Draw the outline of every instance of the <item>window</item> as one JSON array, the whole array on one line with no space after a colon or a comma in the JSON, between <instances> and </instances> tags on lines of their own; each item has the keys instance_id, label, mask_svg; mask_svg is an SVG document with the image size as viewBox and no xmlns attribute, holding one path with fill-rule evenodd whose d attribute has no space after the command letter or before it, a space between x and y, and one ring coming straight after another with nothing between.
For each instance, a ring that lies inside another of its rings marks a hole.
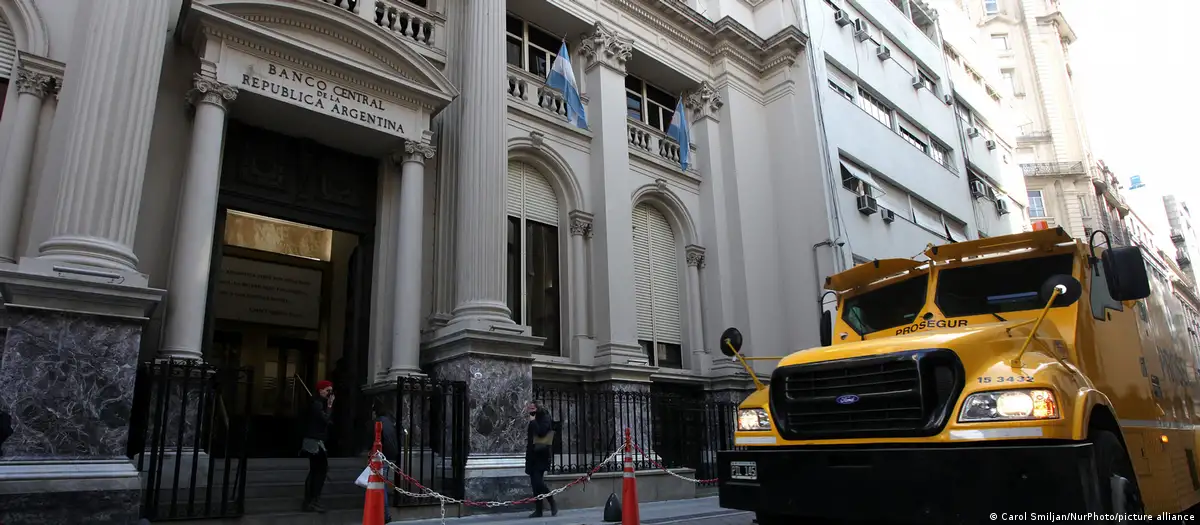
<instances>
[{"instance_id":1,"label":"window","mask_svg":"<svg viewBox=\"0 0 1200 525\"><path fill-rule=\"evenodd\" d=\"M879 331L912 323L925 305L928 282L928 274L923 274L843 300L842 318L855 332L862 336Z\"/></svg>"},{"instance_id":2,"label":"window","mask_svg":"<svg viewBox=\"0 0 1200 525\"><path fill-rule=\"evenodd\" d=\"M923 87L936 94L937 92L936 86L936 82L933 78L933 76L927 73L923 70L918 70L919 76L922 82L922 87Z\"/></svg>"},{"instance_id":3,"label":"window","mask_svg":"<svg viewBox=\"0 0 1200 525\"><path fill-rule=\"evenodd\" d=\"M861 86L857 88L858 96L856 101L857 105L878 121L889 128L892 128L892 119L890 110L880 101L868 93L861 87Z\"/></svg>"},{"instance_id":4,"label":"window","mask_svg":"<svg viewBox=\"0 0 1200 525\"><path fill-rule=\"evenodd\" d=\"M826 72L827 70L828 84L831 89L848 100L853 102L855 98L853 94L854 83L847 74L831 64L827 63Z\"/></svg>"},{"instance_id":5,"label":"window","mask_svg":"<svg viewBox=\"0 0 1200 525\"><path fill-rule=\"evenodd\" d=\"M665 133L668 128L673 117L677 101L676 97L633 76L627 75L625 79L627 98L627 117L643 122Z\"/></svg>"},{"instance_id":6,"label":"window","mask_svg":"<svg viewBox=\"0 0 1200 525\"><path fill-rule=\"evenodd\" d=\"M986 15L996 15L999 11L998 0L983 0L984 7L984 11Z\"/></svg>"},{"instance_id":7,"label":"window","mask_svg":"<svg viewBox=\"0 0 1200 525\"><path fill-rule=\"evenodd\" d=\"M1091 218L1089 207L1087 203L1087 199L1083 195L1079 195L1078 200L1080 208L1082 218Z\"/></svg>"},{"instance_id":8,"label":"window","mask_svg":"<svg viewBox=\"0 0 1200 525\"><path fill-rule=\"evenodd\" d=\"M672 228L663 214L657 209L645 203L634 206L632 221L633 226L634 282L636 297L637 329L638 338L652 366L682 368L681 321L677 248Z\"/></svg>"},{"instance_id":9,"label":"window","mask_svg":"<svg viewBox=\"0 0 1200 525\"><path fill-rule=\"evenodd\" d=\"M561 38L555 36L509 14L506 20L506 52L508 64L525 70L540 77L546 77L563 42Z\"/></svg>"},{"instance_id":10,"label":"window","mask_svg":"<svg viewBox=\"0 0 1200 525\"><path fill-rule=\"evenodd\" d=\"M1007 89L1007 94L1011 96L1018 92L1017 86L1015 80L1014 71L1010 69L1001 70L1001 74L1003 82L1003 89Z\"/></svg>"},{"instance_id":11,"label":"window","mask_svg":"<svg viewBox=\"0 0 1200 525\"><path fill-rule=\"evenodd\" d=\"M507 260L508 292L508 305L515 323L531 326L533 335L546 338L542 353L561 356L561 324L558 233L559 211L556 194L544 176L531 166L521 162L509 161L506 186L508 223L508 256Z\"/></svg>"},{"instance_id":12,"label":"window","mask_svg":"<svg viewBox=\"0 0 1200 525\"><path fill-rule=\"evenodd\" d=\"M900 129L900 134L904 139L904 140L912 145L923 153L928 154L930 153L929 146L922 138L920 138L914 133L902 126Z\"/></svg>"},{"instance_id":13,"label":"window","mask_svg":"<svg viewBox=\"0 0 1200 525\"><path fill-rule=\"evenodd\" d=\"M1045 300L1038 295L1047 278L1059 274L1072 275L1074 258L1070 253L1045 257L1029 258L1011 261L986 263L970 266L940 270L936 295L936 303L946 317L954 317L993 314L1040 309L1045 306Z\"/></svg>"},{"instance_id":14,"label":"window","mask_svg":"<svg viewBox=\"0 0 1200 525\"><path fill-rule=\"evenodd\" d=\"M1010 50L1009 43L1007 35L1003 34L991 34L991 39L994 49L1001 51L1006 51Z\"/></svg>"},{"instance_id":15,"label":"window","mask_svg":"<svg viewBox=\"0 0 1200 525\"><path fill-rule=\"evenodd\" d=\"M945 167L953 169L953 166L949 154L949 150L936 143L932 143L931 147L930 156L937 162Z\"/></svg>"},{"instance_id":16,"label":"window","mask_svg":"<svg viewBox=\"0 0 1200 525\"><path fill-rule=\"evenodd\" d=\"M1028 210L1030 217L1047 217L1044 203L1042 191L1040 190L1028 190L1027 193L1029 203Z\"/></svg>"}]
</instances>

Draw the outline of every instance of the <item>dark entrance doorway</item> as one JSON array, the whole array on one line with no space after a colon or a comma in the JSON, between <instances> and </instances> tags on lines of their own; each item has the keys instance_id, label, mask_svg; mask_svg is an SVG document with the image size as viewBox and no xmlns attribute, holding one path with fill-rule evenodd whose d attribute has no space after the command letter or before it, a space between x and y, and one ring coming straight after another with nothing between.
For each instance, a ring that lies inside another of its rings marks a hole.
<instances>
[{"instance_id":1,"label":"dark entrance doorway","mask_svg":"<svg viewBox=\"0 0 1200 525\"><path fill-rule=\"evenodd\" d=\"M356 435L368 431L369 407L364 406L360 385L367 384L371 263L373 259L378 160L337 150L308 139L297 138L231 121L226 134L206 325L205 360L221 366L250 368L257 379L253 384L232 385L226 394L240 400L231 418L249 423L248 457L298 457L304 421L318 381L326 379L335 382L335 429L326 445L331 457L355 456L361 452Z\"/></svg>"}]
</instances>

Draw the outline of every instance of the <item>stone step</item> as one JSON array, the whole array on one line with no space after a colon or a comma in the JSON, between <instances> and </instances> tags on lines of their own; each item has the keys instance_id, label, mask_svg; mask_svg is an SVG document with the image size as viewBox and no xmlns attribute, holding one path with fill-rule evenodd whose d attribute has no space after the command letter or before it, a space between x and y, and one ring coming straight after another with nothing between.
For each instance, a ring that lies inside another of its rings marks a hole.
<instances>
[{"instance_id":1,"label":"stone step","mask_svg":"<svg viewBox=\"0 0 1200 525\"><path fill-rule=\"evenodd\" d=\"M300 492L288 497L252 498L246 498L245 509L247 515L276 513L281 512L300 512L303 501L303 487L299 487ZM362 509L365 501L365 492L336 494L323 492L320 502L323 507L330 510L341 509Z\"/></svg>"}]
</instances>

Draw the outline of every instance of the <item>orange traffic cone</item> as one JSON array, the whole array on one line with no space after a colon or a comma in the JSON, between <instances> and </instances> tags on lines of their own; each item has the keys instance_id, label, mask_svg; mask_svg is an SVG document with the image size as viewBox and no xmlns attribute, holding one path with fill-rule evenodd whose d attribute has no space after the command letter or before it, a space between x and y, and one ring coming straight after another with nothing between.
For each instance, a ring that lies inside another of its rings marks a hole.
<instances>
[{"instance_id":1,"label":"orange traffic cone","mask_svg":"<svg viewBox=\"0 0 1200 525\"><path fill-rule=\"evenodd\" d=\"M382 423L377 421L375 425L375 439L369 464L371 471L368 480L362 525L384 525L384 513L386 482L380 474L382 468L382 463L379 456L381 452L381 439Z\"/></svg>"},{"instance_id":2,"label":"orange traffic cone","mask_svg":"<svg viewBox=\"0 0 1200 525\"><path fill-rule=\"evenodd\" d=\"M629 428L625 428L625 447L622 504L622 525L640 525L640 520L637 495L637 490L632 455L631 433Z\"/></svg>"}]
</instances>

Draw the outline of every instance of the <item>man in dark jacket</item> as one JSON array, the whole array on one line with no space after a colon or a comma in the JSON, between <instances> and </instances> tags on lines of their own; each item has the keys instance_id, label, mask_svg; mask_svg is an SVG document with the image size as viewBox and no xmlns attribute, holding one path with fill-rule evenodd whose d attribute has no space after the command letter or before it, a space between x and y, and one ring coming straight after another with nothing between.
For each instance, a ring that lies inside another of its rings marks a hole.
<instances>
[{"instance_id":1,"label":"man in dark jacket","mask_svg":"<svg viewBox=\"0 0 1200 525\"><path fill-rule=\"evenodd\" d=\"M374 419L381 423L381 444L382 452L387 459L393 463L398 463L400 459L400 451L397 433L397 425L387 406L378 399L373 402L372 411ZM385 489L384 516L384 523L391 523L390 508L390 497L394 489L389 484ZM386 462L381 473L387 481L393 481L393 473Z\"/></svg>"},{"instance_id":2,"label":"man in dark jacket","mask_svg":"<svg viewBox=\"0 0 1200 525\"><path fill-rule=\"evenodd\" d=\"M304 438L302 444L302 452L308 455L310 468L306 481L303 511L326 512L319 502L328 469L328 458L325 443L329 437L329 428L332 421L333 385L330 381L322 380L316 384L316 391L307 416Z\"/></svg>"},{"instance_id":3,"label":"man in dark jacket","mask_svg":"<svg viewBox=\"0 0 1200 525\"><path fill-rule=\"evenodd\" d=\"M545 473L550 468L553 437L552 429L553 425L549 412L535 402L531 402L527 407L528 422L527 427L527 446L525 464L525 471L530 477L532 488L535 496L551 492L544 480ZM529 517L543 517L543 500L536 500L536 509ZM557 507L553 497L548 497L552 516L557 516Z\"/></svg>"}]
</instances>

